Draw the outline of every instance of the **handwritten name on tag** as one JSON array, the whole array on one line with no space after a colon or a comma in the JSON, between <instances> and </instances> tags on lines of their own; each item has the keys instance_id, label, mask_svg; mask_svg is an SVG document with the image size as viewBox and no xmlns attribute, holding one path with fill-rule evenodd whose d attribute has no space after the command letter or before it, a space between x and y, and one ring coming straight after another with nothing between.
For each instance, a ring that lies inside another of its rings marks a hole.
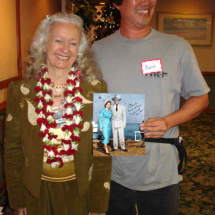
<instances>
[{"instance_id":1,"label":"handwritten name on tag","mask_svg":"<svg viewBox=\"0 0 215 215\"><path fill-rule=\"evenodd\" d=\"M153 59L151 60L141 61L141 67L143 76L144 75L152 73L156 73L164 71L163 70L163 68L161 59Z\"/></svg>"}]
</instances>

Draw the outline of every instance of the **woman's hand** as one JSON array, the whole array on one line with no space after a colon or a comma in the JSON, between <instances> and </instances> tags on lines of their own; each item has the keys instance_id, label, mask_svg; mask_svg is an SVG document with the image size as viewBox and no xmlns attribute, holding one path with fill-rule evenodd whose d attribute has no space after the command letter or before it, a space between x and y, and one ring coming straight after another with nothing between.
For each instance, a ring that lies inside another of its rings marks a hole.
<instances>
[{"instance_id":1,"label":"woman's hand","mask_svg":"<svg viewBox=\"0 0 215 215\"><path fill-rule=\"evenodd\" d=\"M27 215L27 209L25 208L21 209L12 209L12 215Z\"/></svg>"}]
</instances>

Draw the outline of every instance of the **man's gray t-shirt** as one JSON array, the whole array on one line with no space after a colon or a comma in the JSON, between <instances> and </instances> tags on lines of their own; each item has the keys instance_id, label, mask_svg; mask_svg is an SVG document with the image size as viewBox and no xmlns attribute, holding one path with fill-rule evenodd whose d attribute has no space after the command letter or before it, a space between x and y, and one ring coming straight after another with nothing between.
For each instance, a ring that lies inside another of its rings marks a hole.
<instances>
[{"instance_id":1,"label":"man's gray t-shirt","mask_svg":"<svg viewBox=\"0 0 215 215\"><path fill-rule=\"evenodd\" d=\"M108 93L124 93L145 94L145 121L152 117L163 117L172 113L179 109L180 105L180 95L187 99L193 96L199 96L208 93L209 89L203 78L191 46L183 39L176 36L163 34L151 28L151 33L144 38L135 40L123 38L120 34L119 30L113 34L95 43L93 47L97 61L102 71L104 80L108 83ZM140 156L123 156L113 157L112 176L112 180L126 187L136 190L151 190L161 188L169 185L178 183L182 178L178 173L178 153L176 147L170 144L152 143L146 143L146 155ZM165 133L164 137L169 138L174 138L179 136L179 131L177 126L170 129ZM142 62L146 66L150 67L154 61L157 68L159 66L163 69L161 73L158 68L155 71L148 74L145 69L141 69Z\"/></svg>"}]
</instances>

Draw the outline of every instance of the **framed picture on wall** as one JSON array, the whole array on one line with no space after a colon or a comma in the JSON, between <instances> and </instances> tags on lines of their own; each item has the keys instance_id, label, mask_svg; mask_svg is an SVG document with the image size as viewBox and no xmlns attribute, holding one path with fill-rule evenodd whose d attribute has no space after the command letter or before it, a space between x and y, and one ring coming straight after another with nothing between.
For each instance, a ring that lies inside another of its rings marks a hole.
<instances>
[{"instance_id":1,"label":"framed picture on wall","mask_svg":"<svg viewBox=\"0 0 215 215\"><path fill-rule=\"evenodd\" d=\"M213 13L203 14L184 14L168 13L158 12L157 17L157 29L158 31L170 34L174 34L179 36L187 40L191 45L195 45L210 46L212 45L212 33L213 33L212 29L213 25Z\"/></svg>"}]
</instances>

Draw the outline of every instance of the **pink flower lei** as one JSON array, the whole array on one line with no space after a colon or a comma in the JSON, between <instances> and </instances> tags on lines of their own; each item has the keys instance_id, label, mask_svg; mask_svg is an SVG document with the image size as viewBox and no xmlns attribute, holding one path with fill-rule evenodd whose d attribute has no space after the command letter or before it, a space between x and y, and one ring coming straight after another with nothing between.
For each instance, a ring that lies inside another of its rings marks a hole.
<instances>
[{"instance_id":1,"label":"pink flower lei","mask_svg":"<svg viewBox=\"0 0 215 215\"><path fill-rule=\"evenodd\" d=\"M82 127L80 123L83 117L83 112L79 110L83 107L82 102L82 98L80 97L82 90L80 86L81 79L79 71L70 71L68 75L67 88L64 93L65 101L64 107L66 110L63 117L66 121L65 125L61 128L63 133L63 137L61 141L62 146L63 150L59 151L56 145L58 135L55 134L55 129L57 125L54 118L54 114L51 107L53 105L52 96L52 89L50 85L51 81L49 77L47 68L43 68L41 72L41 77L38 81L35 89L37 93L35 99L38 104L36 111L37 115L38 113L37 123L41 126L39 135L43 138L44 148L46 150L48 157L46 162L53 168L58 164L60 168L63 166L65 161L67 161L69 156L76 154L78 149L78 143L80 143L80 130Z\"/></svg>"}]
</instances>

